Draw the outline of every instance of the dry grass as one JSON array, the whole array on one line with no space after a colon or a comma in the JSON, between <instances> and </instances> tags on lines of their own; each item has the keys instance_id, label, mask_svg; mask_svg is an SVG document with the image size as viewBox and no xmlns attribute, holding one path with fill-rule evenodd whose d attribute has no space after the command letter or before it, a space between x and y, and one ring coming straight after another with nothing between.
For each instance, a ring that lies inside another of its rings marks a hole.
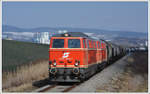
<instances>
[{"instance_id":1,"label":"dry grass","mask_svg":"<svg viewBox=\"0 0 150 94\"><path fill-rule=\"evenodd\" d=\"M36 62L32 64L19 67L15 72L11 72L3 73L2 86L3 91L16 91L21 90L28 86L31 86L32 82L35 81L43 79L47 77L48 77L48 62L47 60L43 60L43 61Z\"/></svg>"},{"instance_id":2,"label":"dry grass","mask_svg":"<svg viewBox=\"0 0 150 94\"><path fill-rule=\"evenodd\" d=\"M32 83L25 83L27 84L23 84L16 87L12 87L7 89L4 89L3 92L24 92L27 91L25 92L32 91L32 89L36 88L32 86Z\"/></svg>"}]
</instances>

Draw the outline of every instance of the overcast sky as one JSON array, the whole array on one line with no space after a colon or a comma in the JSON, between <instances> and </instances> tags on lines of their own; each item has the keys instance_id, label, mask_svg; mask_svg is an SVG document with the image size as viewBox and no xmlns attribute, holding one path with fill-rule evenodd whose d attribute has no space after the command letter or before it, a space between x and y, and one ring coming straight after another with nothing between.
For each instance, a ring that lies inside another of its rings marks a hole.
<instances>
[{"instance_id":1,"label":"overcast sky","mask_svg":"<svg viewBox=\"0 0 150 94\"><path fill-rule=\"evenodd\" d=\"M3 25L11 25L23 28L27 28L46 27L65 27L84 28L93 28L97 29L116 30L128 31L143 32L147 32L148 24L148 3L146 2L3 2L2 12L2 16L3 22L2 20Z\"/></svg>"}]
</instances>

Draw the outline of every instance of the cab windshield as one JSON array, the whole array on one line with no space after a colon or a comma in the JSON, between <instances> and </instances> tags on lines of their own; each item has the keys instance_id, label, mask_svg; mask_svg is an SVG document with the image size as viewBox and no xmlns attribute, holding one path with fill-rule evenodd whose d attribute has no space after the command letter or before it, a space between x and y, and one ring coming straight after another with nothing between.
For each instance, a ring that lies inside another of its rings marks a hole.
<instances>
[{"instance_id":1,"label":"cab windshield","mask_svg":"<svg viewBox=\"0 0 150 94\"><path fill-rule=\"evenodd\" d=\"M52 49L53 48L64 48L64 39L53 39Z\"/></svg>"},{"instance_id":2,"label":"cab windshield","mask_svg":"<svg viewBox=\"0 0 150 94\"><path fill-rule=\"evenodd\" d=\"M81 48L80 43L80 39L68 39L68 48Z\"/></svg>"},{"instance_id":3,"label":"cab windshield","mask_svg":"<svg viewBox=\"0 0 150 94\"><path fill-rule=\"evenodd\" d=\"M80 41L80 39L68 39L68 48L81 48ZM52 48L64 48L64 39L53 39Z\"/></svg>"}]
</instances>

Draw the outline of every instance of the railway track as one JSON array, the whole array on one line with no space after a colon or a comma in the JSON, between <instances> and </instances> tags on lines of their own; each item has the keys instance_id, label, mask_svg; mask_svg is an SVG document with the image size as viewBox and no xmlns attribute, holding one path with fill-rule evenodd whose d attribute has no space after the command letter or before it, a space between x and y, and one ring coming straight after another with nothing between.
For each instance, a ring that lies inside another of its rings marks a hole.
<instances>
[{"instance_id":1,"label":"railway track","mask_svg":"<svg viewBox=\"0 0 150 94\"><path fill-rule=\"evenodd\" d=\"M69 85L60 85L57 83L52 85L47 85L35 90L34 92L68 92L72 90L74 88L80 84L78 83L76 83L72 85L67 86Z\"/></svg>"}]
</instances>

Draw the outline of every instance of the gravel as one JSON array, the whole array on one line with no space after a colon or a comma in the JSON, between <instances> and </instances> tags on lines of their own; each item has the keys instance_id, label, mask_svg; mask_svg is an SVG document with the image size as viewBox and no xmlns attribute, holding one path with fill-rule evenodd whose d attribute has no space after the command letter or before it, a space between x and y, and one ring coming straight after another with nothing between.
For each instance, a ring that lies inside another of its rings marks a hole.
<instances>
[{"instance_id":1,"label":"gravel","mask_svg":"<svg viewBox=\"0 0 150 94\"><path fill-rule=\"evenodd\" d=\"M70 92L96 92L96 89L103 85L110 82L108 81L111 81L111 79L115 79L121 75L121 73L123 73L125 68L127 64L126 62L127 62L126 60L129 55L127 55L125 56L111 65L106 68L92 77L91 78L80 85L71 90Z\"/></svg>"}]
</instances>

